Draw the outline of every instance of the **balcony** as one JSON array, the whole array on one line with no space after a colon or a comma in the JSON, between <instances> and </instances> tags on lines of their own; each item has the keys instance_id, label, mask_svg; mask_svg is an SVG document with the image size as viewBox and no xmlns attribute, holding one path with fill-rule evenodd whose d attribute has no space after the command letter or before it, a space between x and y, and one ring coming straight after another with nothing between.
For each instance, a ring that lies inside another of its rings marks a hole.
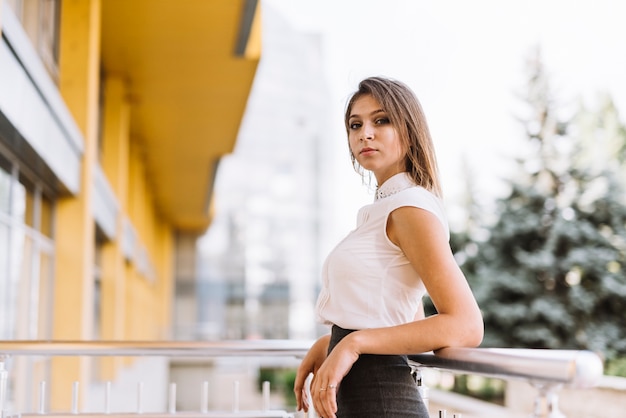
<instances>
[{"instance_id":1,"label":"balcony","mask_svg":"<svg viewBox=\"0 0 626 418\"><path fill-rule=\"evenodd\" d=\"M252 358L259 364L269 361L288 367L295 366L311 345L311 341L281 340L247 340L218 342L154 341L0 341L0 409L2 418L52 415L57 416L89 417L142 415L148 418L170 417L174 415L208 418L253 417L281 418L314 417L314 413L305 414L272 406L271 389L268 382L263 382L259 403L252 405L243 399L255 391L246 390L240 381L231 381L229 386L226 379L210 388L208 382L202 382L194 392L197 408L181 410L177 399L179 395L190 396L189 389L178 393L176 383L162 384L158 394L145 392L145 381L137 381L134 390L126 390L121 394L128 399L126 409L113 406L112 382L106 382L100 387L101 402L91 399L90 404L80 407L80 384L76 381L71 389L71 402L63 409L53 410L48 406L50 401L45 381L39 382L38 396L33 396L33 410L20 409L11 403L12 379L16 379L10 366L14 358L41 358L48 359L61 357L110 358L134 357L139 358L164 358L169 362L190 360L201 361L224 359L240 363ZM493 377L511 381L529 382L535 389L531 417L561 418L567 416L560 412L558 400L561 389L578 392L589 391L597 385L603 374L602 360L590 351L517 349L509 348L447 348L434 353L426 353L409 356L417 380L430 404L431 417L444 416L471 418L529 416L500 407L481 402L468 407L473 401L466 399L464 407L454 396L427 390L429 372L434 370L457 374L466 374ZM218 390L221 398L227 398L228 408L211 409L209 399ZM163 410L153 411L146 407L146 399L156 398L165 401Z\"/></svg>"}]
</instances>

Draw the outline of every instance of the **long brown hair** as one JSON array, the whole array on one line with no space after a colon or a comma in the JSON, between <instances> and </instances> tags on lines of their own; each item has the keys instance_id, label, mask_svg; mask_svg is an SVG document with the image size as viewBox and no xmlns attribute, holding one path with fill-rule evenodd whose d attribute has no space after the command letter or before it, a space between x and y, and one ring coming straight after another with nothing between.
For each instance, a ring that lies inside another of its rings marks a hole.
<instances>
[{"instance_id":1,"label":"long brown hair","mask_svg":"<svg viewBox=\"0 0 626 418\"><path fill-rule=\"evenodd\" d=\"M406 151L405 162L405 169L417 185L424 187L438 196L442 194L435 151L424 112L418 99L411 89L403 83L398 81L381 77L369 77L360 82L357 91L353 93L348 102L345 114L345 122L346 130L349 135L349 118L355 101L365 95L371 95L388 115L391 123L397 131ZM352 165L359 174L364 175L364 171L351 152Z\"/></svg>"}]
</instances>

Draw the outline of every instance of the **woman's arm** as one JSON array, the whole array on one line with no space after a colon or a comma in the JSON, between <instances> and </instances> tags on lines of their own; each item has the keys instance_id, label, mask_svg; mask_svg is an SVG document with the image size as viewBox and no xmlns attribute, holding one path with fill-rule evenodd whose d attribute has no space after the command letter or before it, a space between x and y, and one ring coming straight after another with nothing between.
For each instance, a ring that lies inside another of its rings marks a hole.
<instances>
[{"instance_id":1,"label":"woman's arm","mask_svg":"<svg viewBox=\"0 0 626 418\"><path fill-rule=\"evenodd\" d=\"M305 383L309 375L313 372L314 378L316 373L326 358L330 340L330 335L325 335L318 339L309 350L298 368L294 384L294 391L296 398L297 410L303 410L307 413L309 406L309 400L307 399Z\"/></svg>"},{"instance_id":2,"label":"woman's arm","mask_svg":"<svg viewBox=\"0 0 626 418\"><path fill-rule=\"evenodd\" d=\"M359 331L351 334L346 344L360 354L409 354L425 352L451 346L462 347L471 347L479 345L482 340L484 328L481 313L465 277L454 259L443 227L435 215L425 210L413 207L401 207L391 213L388 220L387 231L390 240L401 248L424 283L438 313L423 319L399 326Z\"/></svg>"},{"instance_id":3,"label":"woman's arm","mask_svg":"<svg viewBox=\"0 0 626 418\"><path fill-rule=\"evenodd\" d=\"M338 386L360 354L412 354L430 351L452 346L461 347L470 347L479 345L483 336L483 323L480 311L465 277L454 259L444 228L435 215L425 210L413 207L401 207L391 213L388 220L387 233L391 241L400 247L424 283L428 293L437 310L437 314L424 318L417 315L413 322L396 326L355 331L346 336L337 344L319 369L311 386L311 393L316 411L325 417L334 417L337 410L335 392L331 387Z\"/></svg>"}]
</instances>

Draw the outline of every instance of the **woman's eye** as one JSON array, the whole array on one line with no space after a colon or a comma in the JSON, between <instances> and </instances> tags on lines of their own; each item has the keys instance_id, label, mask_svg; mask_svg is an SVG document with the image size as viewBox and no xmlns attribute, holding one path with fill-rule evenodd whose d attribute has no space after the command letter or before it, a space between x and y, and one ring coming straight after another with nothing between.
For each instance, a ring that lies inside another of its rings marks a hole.
<instances>
[{"instance_id":1,"label":"woman's eye","mask_svg":"<svg viewBox=\"0 0 626 418\"><path fill-rule=\"evenodd\" d=\"M376 124L386 124L390 123L389 119L387 118L380 118L375 121Z\"/></svg>"},{"instance_id":2,"label":"woman's eye","mask_svg":"<svg viewBox=\"0 0 626 418\"><path fill-rule=\"evenodd\" d=\"M361 126L362 125L358 122L353 122L349 125L350 127L350 129L354 130L360 128Z\"/></svg>"}]
</instances>

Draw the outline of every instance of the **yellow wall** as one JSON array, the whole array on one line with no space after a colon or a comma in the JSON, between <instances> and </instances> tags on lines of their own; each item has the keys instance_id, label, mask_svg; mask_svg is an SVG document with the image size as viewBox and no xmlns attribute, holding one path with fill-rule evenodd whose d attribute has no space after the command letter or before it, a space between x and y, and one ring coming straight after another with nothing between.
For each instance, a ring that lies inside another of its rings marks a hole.
<instances>
[{"instance_id":1,"label":"yellow wall","mask_svg":"<svg viewBox=\"0 0 626 418\"><path fill-rule=\"evenodd\" d=\"M76 196L63 198L57 201L56 216L56 254L53 338L62 340L75 339L90 339L93 326L94 256L95 228L91 205L93 189L92 182L96 153L98 120L100 20L100 0L67 0L62 2L60 38L59 89L83 136L85 143L81 176L81 190ZM88 359L82 358L57 358L53 358L51 393L51 408L67 408L71 403L71 388L74 381L84 382L90 380Z\"/></svg>"},{"instance_id":2,"label":"yellow wall","mask_svg":"<svg viewBox=\"0 0 626 418\"><path fill-rule=\"evenodd\" d=\"M125 214L128 189L130 105L127 99L126 87L123 80L115 77L106 77L103 81L104 101L101 166L118 200L120 212ZM126 317L125 293L129 290L126 283L127 269L120 240L123 235L123 219L120 215L117 220L116 227L117 240L105 243L102 249L101 271L102 319L100 337L104 340L122 340L126 338L124 322ZM115 379L115 373L121 364L119 358L105 358L101 360L100 377L105 380L111 380Z\"/></svg>"},{"instance_id":3,"label":"yellow wall","mask_svg":"<svg viewBox=\"0 0 626 418\"><path fill-rule=\"evenodd\" d=\"M81 189L77 195L61 198L57 203L56 220L56 259L53 339L62 340L88 340L94 337L94 304L95 225L92 204L94 169L100 164L117 199L120 211L117 222L115 239L103 244L101 257L101 310L100 337L104 340L157 340L169 337L173 275L173 229L155 210L152 187L142 156L141 144L130 133L130 105L125 81L113 75L100 79L100 36L101 0L63 0L62 7L59 76L59 90L84 137L85 149L82 162ZM51 388L51 410L67 410L71 404L71 388L74 381L85 383L91 382L91 359L67 357L53 359ZM127 260L122 251L123 223L127 218L135 229L140 248L145 248L154 274L147 275L140 272L133 256ZM121 359L108 357L101 360L98 378L111 381L125 362ZM104 110L100 112L100 90L102 82ZM99 125L102 125L102 145L98 147Z\"/></svg>"}]
</instances>

